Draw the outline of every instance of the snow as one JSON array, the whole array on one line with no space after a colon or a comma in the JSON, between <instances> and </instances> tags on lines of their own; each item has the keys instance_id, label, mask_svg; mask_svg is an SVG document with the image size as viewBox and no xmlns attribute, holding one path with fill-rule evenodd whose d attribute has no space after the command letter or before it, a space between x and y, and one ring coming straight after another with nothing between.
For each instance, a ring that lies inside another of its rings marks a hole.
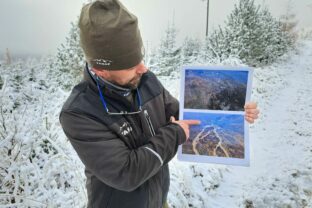
<instances>
[{"instance_id":1,"label":"snow","mask_svg":"<svg viewBox=\"0 0 312 208\"><path fill-rule=\"evenodd\" d=\"M60 125L58 121L58 117L62 104L68 95L68 93L60 93L61 89L55 79L57 79L49 74L54 72L45 66L49 64L47 60L28 60L28 61L15 63L10 66L2 66L0 75L4 83L0 90L0 207L24 207L82 207L86 198L84 183L84 178L83 167L76 154L62 132Z\"/></svg>"},{"instance_id":2,"label":"snow","mask_svg":"<svg viewBox=\"0 0 312 208\"><path fill-rule=\"evenodd\" d=\"M298 49L294 50L280 58L276 63L265 67L255 68L254 72L252 100L258 102L259 108L261 112L260 117L255 124L250 125L251 159L251 167L241 167L209 164L180 162L175 158L170 162L171 176L171 184L168 199L170 207L175 208L194 207L198 208L275 207L312 207L312 130L312 41L306 40L299 44ZM54 71L50 60L31 60L24 63L15 63L11 66L0 66L2 83L0 93L0 207L86 207L86 195L84 169L82 164L63 133L58 120L58 116L62 105L69 93L66 87L68 78ZM163 84L175 97L179 97L179 80L168 77L160 77ZM217 65L241 65L240 61L234 58L225 60Z\"/></svg>"},{"instance_id":3,"label":"snow","mask_svg":"<svg viewBox=\"0 0 312 208\"><path fill-rule=\"evenodd\" d=\"M252 100L257 102L261 113L259 120L254 124L250 126L251 154L251 167L241 167L188 163L180 162L175 159L170 163L172 176L169 198L169 204L173 207L203 207L208 208L216 207L220 208L237 207L312 207L312 145L311 140L312 132L311 128L312 122L312 41L305 41L300 44L299 50L290 53L281 58L279 62L267 67L255 69Z\"/></svg>"}]
</instances>

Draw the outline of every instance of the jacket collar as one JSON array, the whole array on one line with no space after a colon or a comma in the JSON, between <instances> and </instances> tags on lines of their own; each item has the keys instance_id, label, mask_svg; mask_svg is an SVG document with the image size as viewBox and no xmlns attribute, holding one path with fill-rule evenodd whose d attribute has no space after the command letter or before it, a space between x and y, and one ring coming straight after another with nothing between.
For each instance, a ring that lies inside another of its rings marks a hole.
<instances>
[{"instance_id":1,"label":"jacket collar","mask_svg":"<svg viewBox=\"0 0 312 208\"><path fill-rule=\"evenodd\" d=\"M92 77L88 69L88 67L87 63L86 63L83 73L83 80L87 82L93 91L97 92L98 91L95 80Z\"/></svg>"},{"instance_id":2,"label":"jacket collar","mask_svg":"<svg viewBox=\"0 0 312 208\"><path fill-rule=\"evenodd\" d=\"M105 97L109 98L108 101L109 103L110 99L111 99L120 103L124 103L123 104L128 107L126 108L133 107L133 103L129 101L133 99L127 99L127 97L123 96L122 96L113 89L106 86L104 81L102 80L99 84L103 94L104 94ZM86 81L92 90L98 95L100 95L99 94L95 78L92 75L88 67L87 62L86 65L84 69L84 81ZM133 91L127 96L133 96L134 91ZM135 105L137 104L136 101L136 99L134 99Z\"/></svg>"}]
</instances>

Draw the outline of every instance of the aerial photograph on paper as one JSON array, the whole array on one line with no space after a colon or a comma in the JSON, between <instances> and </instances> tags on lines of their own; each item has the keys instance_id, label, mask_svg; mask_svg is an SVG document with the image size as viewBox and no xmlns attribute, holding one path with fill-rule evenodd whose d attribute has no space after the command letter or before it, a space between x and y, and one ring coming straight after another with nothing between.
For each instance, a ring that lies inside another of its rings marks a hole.
<instances>
[{"instance_id":1,"label":"aerial photograph on paper","mask_svg":"<svg viewBox=\"0 0 312 208\"><path fill-rule=\"evenodd\" d=\"M182 154L200 155L229 158L237 158L241 159L244 158L244 116L239 114L238 115L228 114L211 113L183 112L183 119L194 119L202 121L200 125L195 125L190 127L190 137L182 146Z\"/></svg>"},{"instance_id":2,"label":"aerial photograph on paper","mask_svg":"<svg viewBox=\"0 0 312 208\"><path fill-rule=\"evenodd\" d=\"M246 98L246 93L248 78L248 71L228 70L207 70L185 69L184 102L184 109L201 109L212 110L235 111L244 111L244 106Z\"/></svg>"}]
</instances>

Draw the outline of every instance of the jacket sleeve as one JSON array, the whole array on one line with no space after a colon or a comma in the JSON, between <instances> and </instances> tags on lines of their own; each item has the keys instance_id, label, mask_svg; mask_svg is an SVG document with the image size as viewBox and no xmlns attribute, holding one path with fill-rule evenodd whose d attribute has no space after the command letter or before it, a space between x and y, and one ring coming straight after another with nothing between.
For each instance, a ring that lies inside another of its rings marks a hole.
<instances>
[{"instance_id":1,"label":"jacket sleeve","mask_svg":"<svg viewBox=\"0 0 312 208\"><path fill-rule=\"evenodd\" d=\"M129 149L121 139L113 132L100 122L81 114L73 112L62 112L60 118L61 124L66 135L69 139L84 165L98 178L103 182L108 185L119 190L126 191L132 191L134 190L158 172L162 164L170 161L175 155L178 145L184 142L186 138L182 128L175 124L169 124L160 128L157 134L149 139L149 143L136 149Z\"/></svg>"},{"instance_id":2,"label":"jacket sleeve","mask_svg":"<svg viewBox=\"0 0 312 208\"><path fill-rule=\"evenodd\" d=\"M179 118L179 104L178 100L171 95L165 88L163 88L164 92L164 99L165 107L166 119L168 123L169 121L171 116L174 116L177 121Z\"/></svg>"}]
</instances>

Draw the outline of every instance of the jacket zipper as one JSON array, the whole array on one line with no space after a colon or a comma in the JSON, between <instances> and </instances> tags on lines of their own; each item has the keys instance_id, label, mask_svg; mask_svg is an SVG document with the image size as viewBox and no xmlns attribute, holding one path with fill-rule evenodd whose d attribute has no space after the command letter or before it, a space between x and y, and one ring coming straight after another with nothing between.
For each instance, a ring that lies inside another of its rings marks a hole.
<instances>
[{"instance_id":1,"label":"jacket zipper","mask_svg":"<svg viewBox=\"0 0 312 208\"><path fill-rule=\"evenodd\" d=\"M144 110L144 112L145 118L148 124L149 128L150 131L152 136L156 135L155 134L155 133L151 120L149 115L147 111L148 110Z\"/></svg>"},{"instance_id":2,"label":"jacket zipper","mask_svg":"<svg viewBox=\"0 0 312 208\"><path fill-rule=\"evenodd\" d=\"M150 131L152 136L156 135L155 134L155 133L150 117L147 111L148 110L144 110L144 112L145 118L148 124L149 128ZM163 173L164 175L163 170L163 168L161 167L160 172L161 182L160 180L161 185L161 189L163 189L163 177L164 179ZM163 165L163 164L162 162L161 166Z\"/></svg>"}]
</instances>

